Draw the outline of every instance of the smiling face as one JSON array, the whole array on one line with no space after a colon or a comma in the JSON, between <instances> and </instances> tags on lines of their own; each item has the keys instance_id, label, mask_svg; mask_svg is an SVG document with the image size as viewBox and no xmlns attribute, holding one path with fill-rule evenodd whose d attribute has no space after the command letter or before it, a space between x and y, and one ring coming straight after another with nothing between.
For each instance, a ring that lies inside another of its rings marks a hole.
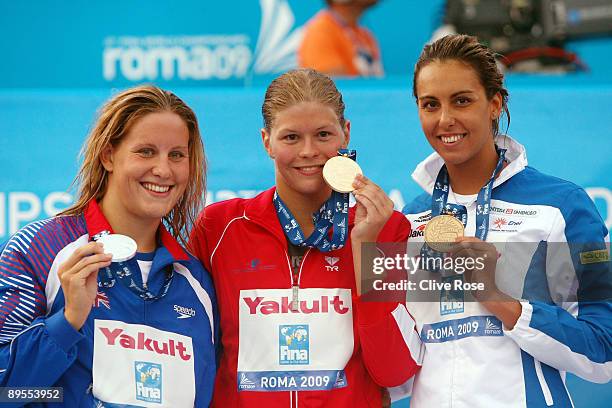
<instances>
[{"instance_id":1,"label":"smiling face","mask_svg":"<svg viewBox=\"0 0 612 408\"><path fill-rule=\"evenodd\" d=\"M501 97L498 93L489 100L486 96L485 90L473 68L466 64L456 60L433 61L421 69L416 80L416 88L419 117L424 134L433 148L444 160L447 166L458 166L477 163L488 163L492 154L496 156L491 121L499 116L501 109Z\"/></svg>"},{"instance_id":2,"label":"smiling face","mask_svg":"<svg viewBox=\"0 0 612 408\"><path fill-rule=\"evenodd\" d=\"M283 200L298 199L309 199L319 203L327 199L331 191L324 181L322 175L322 167L328 159L337 155L337 150L347 146L350 138L350 124L347 120L343 128L336 114L332 108L319 102L300 102L278 112L275 116L270 130L262 129L262 139L266 150L275 163L276 186Z\"/></svg>"},{"instance_id":3,"label":"smiling face","mask_svg":"<svg viewBox=\"0 0 612 408\"><path fill-rule=\"evenodd\" d=\"M126 223L140 224L147 223L159 223L161 218L169 213L184 193L189 177L189 131L183 119L175 113L165 111L147 114L135 122L117 146L110 146L104 152L101 160L108 173L108 185L102 201L103 208L112 213L114 219L119 219Z\"/></svg>"}]
</instances>

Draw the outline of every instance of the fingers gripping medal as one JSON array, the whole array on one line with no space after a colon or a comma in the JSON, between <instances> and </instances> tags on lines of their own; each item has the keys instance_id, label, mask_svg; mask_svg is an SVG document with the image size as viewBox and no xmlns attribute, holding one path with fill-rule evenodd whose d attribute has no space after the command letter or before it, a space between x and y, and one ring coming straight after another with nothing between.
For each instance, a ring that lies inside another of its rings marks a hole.
<instances>
[{"instance_id":1,"label":"fingers gripping medal","mask_svg":"<svg viewBox=\"0 0 612 408\"><path fill-rule=\"evenodd\" d=\"M327 184L335 191L342 193L351 193L354 189L352 185L357 174L363 174L363 173L359 165L353 160L345 156L337 156L328 160L325 164L323 170L323 177Z\"/></svg>"},{"instance_id":2,"label":"fingers gripping medal","mask_svg":"<svg viewBox=\"0 0 612 408\"><path fill-rule=\"evenodd\" d=\"M100 237L96 242L102 243L104 247L104 252L112 254L112 262L123 262L129 260L135 256L137 249L137 244L133 239L125 235L117 234L108 234Z\"/></svg>"},{"instance_id":3,"label":"fingers gripping medal","mask_svg":"<svg viewBox=\"0 0 612 408\"><path fill-rule=\"evenodd\" d=\"M424 231L424 239L428 246L434 250L440 252L448 252L454 243L456 238L464 235L464 227L461 221L450 215L439 215L430 220L427 224Z\"/></svg>"}]
</instances>

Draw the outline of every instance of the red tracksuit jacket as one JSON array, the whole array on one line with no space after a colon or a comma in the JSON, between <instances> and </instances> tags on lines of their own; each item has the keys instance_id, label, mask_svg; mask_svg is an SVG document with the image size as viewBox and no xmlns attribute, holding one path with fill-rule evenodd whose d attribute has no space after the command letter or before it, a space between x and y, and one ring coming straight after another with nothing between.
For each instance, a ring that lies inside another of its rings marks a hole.
<instances>
[{"instance_id":1,"label":"red tracksuit jacket","mask_svg":"<svg viewBox=\"0 0 612 408\"><path fill-rule=\"evenodd\" d=\"M274 189L270 189L251 199L235 199L209 205L201 214L192 232L189 247L212 274L219 305L222 353L215 385L212 407L381 407L381 388L402 384L414 374L418 366L412 356L418 354L418 347L406 342L402 333L414 332L414 323L403 303L386 303L364 302L355 294L356 290L350 239L342 249L326 253L310 248L302 260L298 281L294 283L287 250L287 243L272 201ZM410 232L410 225L404 216L395 212L380 233L378 242L405 242ZM352 208L349 214L349 232L353 225L354 213ZM299 286L296 297L292 286Z\"/></svg>"}]
</instances>

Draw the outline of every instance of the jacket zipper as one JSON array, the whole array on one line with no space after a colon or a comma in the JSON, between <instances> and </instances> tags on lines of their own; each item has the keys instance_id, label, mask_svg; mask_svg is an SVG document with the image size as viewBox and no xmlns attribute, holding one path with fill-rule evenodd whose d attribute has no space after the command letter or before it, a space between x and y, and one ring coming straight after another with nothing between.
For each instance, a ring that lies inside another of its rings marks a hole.
<instances>
[{"instance_id":1,"label":"jacket zipper","mask_svg":"<svg viewBox=\"0 0 612 408\"><path fill-rule=\"evenodd\" d=\"M289 270L290 276L290 283L292 290L293 301L299 302L299 285L304 264L307 256L311 250L311 248L308 248L304 255L300 264L297 278L297 282L294 282L294 275L293 270L287 249L285 252L286 258ZM290 408L298 408L298 391L290 391ZM296 400L294 405L293 400ZM292 302L292 308L294 305Z\"/></svg>"}]
</instances>

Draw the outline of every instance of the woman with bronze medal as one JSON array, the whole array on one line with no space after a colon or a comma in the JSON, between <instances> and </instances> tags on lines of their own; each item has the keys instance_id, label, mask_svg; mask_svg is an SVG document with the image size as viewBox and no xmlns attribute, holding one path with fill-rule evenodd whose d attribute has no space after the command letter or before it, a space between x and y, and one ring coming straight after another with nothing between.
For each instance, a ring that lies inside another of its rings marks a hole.
<instances>
[{"instance_id":1,"label":"woman with bronze medal","mask_svg":"<svg viewBox=\"0 0 612 408\"><path fill-rule=\"evenodd\" d=\"M331 79L313 70L303 69L288 72L275 79L268 87L262 107L264 127L261 131L263 146L275 165L275 186L252 199L236 199L210 205L203 212L192 232L189 245L211 272L220 301L222 352L212 405L220 407L363 407L382 406L383 387L401 384L414 374L417 367L401 332L415 327L402 302L365 302L361 297L361 244L369 242L406 242L410 226L379 187L360 173L353 150L348 150L350 123L345 117L342 97ZM349 191L358 202L349 210Z\"/></svg>"},{"instance_id":2,"label":"woman with bronze medal","mask_svg":"<svg viewBox=\"0 0 612 408\"><path fill-rule=\"evenodd\" d=\"M75 204L55 217L28 225L14 235L0 250L0 386L35 392L31 387L50 387L38 402L58 402L67 407L117 407L122 406L207 407L211 399L215 374L216 302L211 280L199 261L187 252L181 244L186 242L188 225L195 220L205 188L205 158L197 120L193 111L173 93L148 85L126 90L115 95L103 106L83 148L83 161L77 179L79 190ZM33 401L21 398L16 405ZM53 391L64 391L58 399Z\"/></svg>"},{"instance_id":3,"label":"woman with bronze medal","mask_svg":"<svg viewBox=\"0 0 612 408\"><path fill-rule=\"evenodd\" d=\"M509 116L507 105L508 94L492 51L470 36L452 35L425 46L415 68L413 88L423 132L435 152L416 167L412 178L427 191L403 210L415 229L426 223L420 255L423 259L463 260L472 259L478 261L463 274L437 266L424 271L444 282L470 283L470 289L439 290L431 294L428 302L412 302L408 294L407 307L415 319L420 338L425 347L422 367L413 383L411 406L530 407L572 407L571 399L565 385L565 373L570 372L593 382L608 382L612 375L612 333L611 280L607 231L592 202L583 189L569 182L545 175L528 166L524 147L515 140L499 133L500 116L504 113Z\"/></svg>"}]
</instances>

